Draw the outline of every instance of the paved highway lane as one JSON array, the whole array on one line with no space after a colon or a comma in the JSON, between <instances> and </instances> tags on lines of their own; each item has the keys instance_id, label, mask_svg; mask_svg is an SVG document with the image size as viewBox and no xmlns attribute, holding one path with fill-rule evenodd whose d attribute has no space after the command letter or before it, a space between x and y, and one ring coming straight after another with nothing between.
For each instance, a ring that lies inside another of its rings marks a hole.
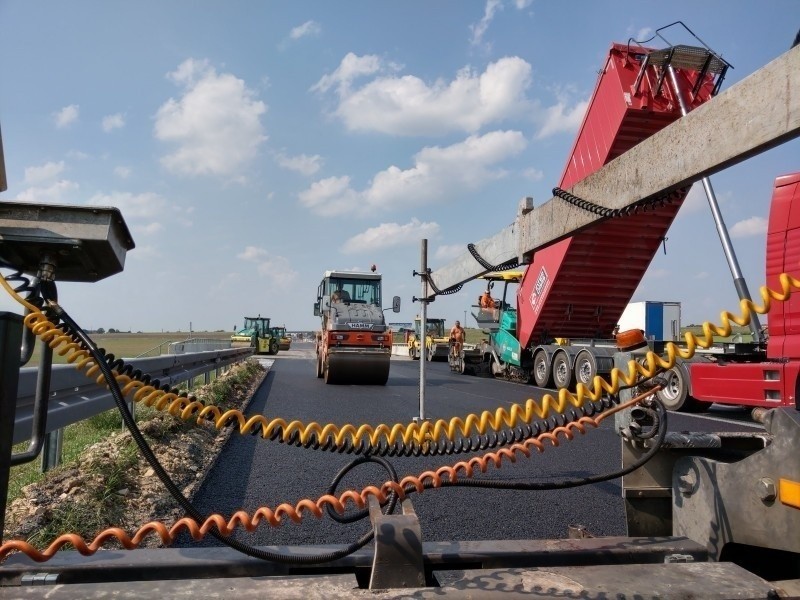
<instances>
[{"instance_id":1,"label":"paved highway lane","mask_svg":"<svg viewBox=\"0 0 800 600\"><path fill-rule=\"evenodd\" d=\"M455 488L430 490L412 496L425 541L551 538L565 538L569 524L584 524L595 536L625 535L625 526L619 479L595 485L559 491L529 492ZM394 357L387 386L329 386L315 376L312 344L295 344L290 352L279 354L247 413L274 418L343 425L409 423L418 413L418 362ZM325 493L335 474L353 458L328 452L308 450L235 434L194 500L203 514L217 512L227 517L240 508L252 513L262 505L275 509L282 502L294 504L304 498L316 499ZM601 428L527 459L522 455L515 465L505 461L501 469L492 468L480 477L525 481L562 480L612 471L620 467L620 443L610 418ZM524 385L451 373L446 363L427 363L426 417L433 420L478 413L541 396L541 390ZM237 539L255 545L349 543L368 530L368 520L344 526L327 517L317 519L310 515L300 525L289 522L277 528L262 525L255 533L237 533ZM389 459L401 477L453 464L469 455L445 457ZM379 485L389 477L376 465L363 465L351 472L338 490L361 489L366 485ZM687 429L687 422L681 422L675 429ZM721 429L707 423L704 430ZM203 543L218 544L214 539Z\"/></svg>"}]
</instances>

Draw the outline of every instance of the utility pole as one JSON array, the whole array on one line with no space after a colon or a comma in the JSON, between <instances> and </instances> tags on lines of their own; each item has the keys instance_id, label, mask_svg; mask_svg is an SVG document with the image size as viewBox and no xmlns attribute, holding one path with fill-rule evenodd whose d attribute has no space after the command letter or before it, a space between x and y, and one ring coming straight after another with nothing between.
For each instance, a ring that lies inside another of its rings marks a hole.
<instances>
[{"instance_id":1,"label":"utility pole","mask_svg":"<svg viewBox=\"0 0 800 600\"><path fill-rule=\"evenodd\" d=\"M420 299L421 307L420 340L420 373L419 396L419 421L425 421L425 386L427 354L426 342L427 338L427 308L428 286L427 245L428 239L421 239L421 290L422 296Z\"/></svg>"}]
</instances>

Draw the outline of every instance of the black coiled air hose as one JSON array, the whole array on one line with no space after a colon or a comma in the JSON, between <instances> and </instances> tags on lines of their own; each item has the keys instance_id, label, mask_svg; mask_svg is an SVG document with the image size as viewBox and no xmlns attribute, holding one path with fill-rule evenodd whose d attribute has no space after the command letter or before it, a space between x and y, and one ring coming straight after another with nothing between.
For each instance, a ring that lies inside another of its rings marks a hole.
<instances>
[{"instance_id":1,"label":"black coiled air hose","mask_svg":"<svg viewBox=\"0 0 800 600\"><path fill-rule=\"evenodd\" d=\"M294 431L287 440L283 440L283 430L277 427L268 438L273 441L307 449L345 454L409 458L456 455L469 453L482 452L522 442L584 417L591 417L619 403L618 396L604 398L580 407L572 408L563 414L554 415L546 419L500 431L494 431L470 437L464 437L453 440L426 441L422 443L413 439L409 444L402 441L391 443L383 441L374 446L362 438L356 445L349 439L338 445L329 437L322 444L313 433L305 443L301 441L300 432Z\"/></svg>"},{"instance_id":2,"label":"black coiled air hose","mask_svg":"<svg viewBox=\"0 0 800 600\"><path fill-rule=\"evenodd\" d=\"M654 396L652 401L654 409L658 415L654 423L653 428L658 434L651 446L639 459L627 467L611 473L563 481L547 482L539 482L531 481L525 482L470 478L453 481L442 481L437 485L431 481L426 481L423 485L424 489L431 489L437 487L464 487L528 491L538 491L566 489L608 481L622 477L636 470L652 459L662 446L667 432L667 412L662 402ZM418 491L414 486L407 486L404 490L407 495Z\"/></svg>"}]
</instances>

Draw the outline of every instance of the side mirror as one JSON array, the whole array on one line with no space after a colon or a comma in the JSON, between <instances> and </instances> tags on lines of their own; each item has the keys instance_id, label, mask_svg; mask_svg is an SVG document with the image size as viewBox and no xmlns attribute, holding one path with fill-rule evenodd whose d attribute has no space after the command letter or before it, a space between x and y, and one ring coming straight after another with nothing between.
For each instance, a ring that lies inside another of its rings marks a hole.
<instances>
[{"instance_id":1,"label":"side mirror","mask_svg":"<svg viewBox=\"0 0 800 600\"><path fill-rule=\"evenodd\" d=\"M314 313L313 311L314 316L320 316L320 304L321 303L318 302L314 303Z\"/></svg>"},{"instance_id":2,"label":"side mirror","mask_svg":"<svg viewBox=\"0 0 800 600\"><path fill-rule=\"evenodd\" d=\"M398 313L400 312L401 301L400 296L394 296L393 299L393 303L392 308L393 312Z\"/></svg>"}]
</instances>

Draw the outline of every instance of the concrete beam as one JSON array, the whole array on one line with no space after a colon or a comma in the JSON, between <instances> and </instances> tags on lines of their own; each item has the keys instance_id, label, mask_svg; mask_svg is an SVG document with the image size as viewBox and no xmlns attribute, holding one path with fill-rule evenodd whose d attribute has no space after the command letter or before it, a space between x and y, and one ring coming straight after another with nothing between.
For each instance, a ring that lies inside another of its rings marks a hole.
<instances>
[{"instance_id":1,"label":"concrete beam","mask_svg":"<svg viewBox=\"0 0 800 600\"><path fill-rule=\"evenodd\" d=\"M581 181L569 190L574 195L613 209L623 208L640 200L676 190L794 138L800 135L800 46L796 46L716 97L642 142ZM600 221L598 216L568 204L559 198L552 198L531 212L521 208L514 225L489 238L476 243L474 248L490 264L497 265L514 258L531 254ZM487 271L465 250L463 255L432 273L433 283L441 290L472 280Z\"/></svg>"}]
</instances>

